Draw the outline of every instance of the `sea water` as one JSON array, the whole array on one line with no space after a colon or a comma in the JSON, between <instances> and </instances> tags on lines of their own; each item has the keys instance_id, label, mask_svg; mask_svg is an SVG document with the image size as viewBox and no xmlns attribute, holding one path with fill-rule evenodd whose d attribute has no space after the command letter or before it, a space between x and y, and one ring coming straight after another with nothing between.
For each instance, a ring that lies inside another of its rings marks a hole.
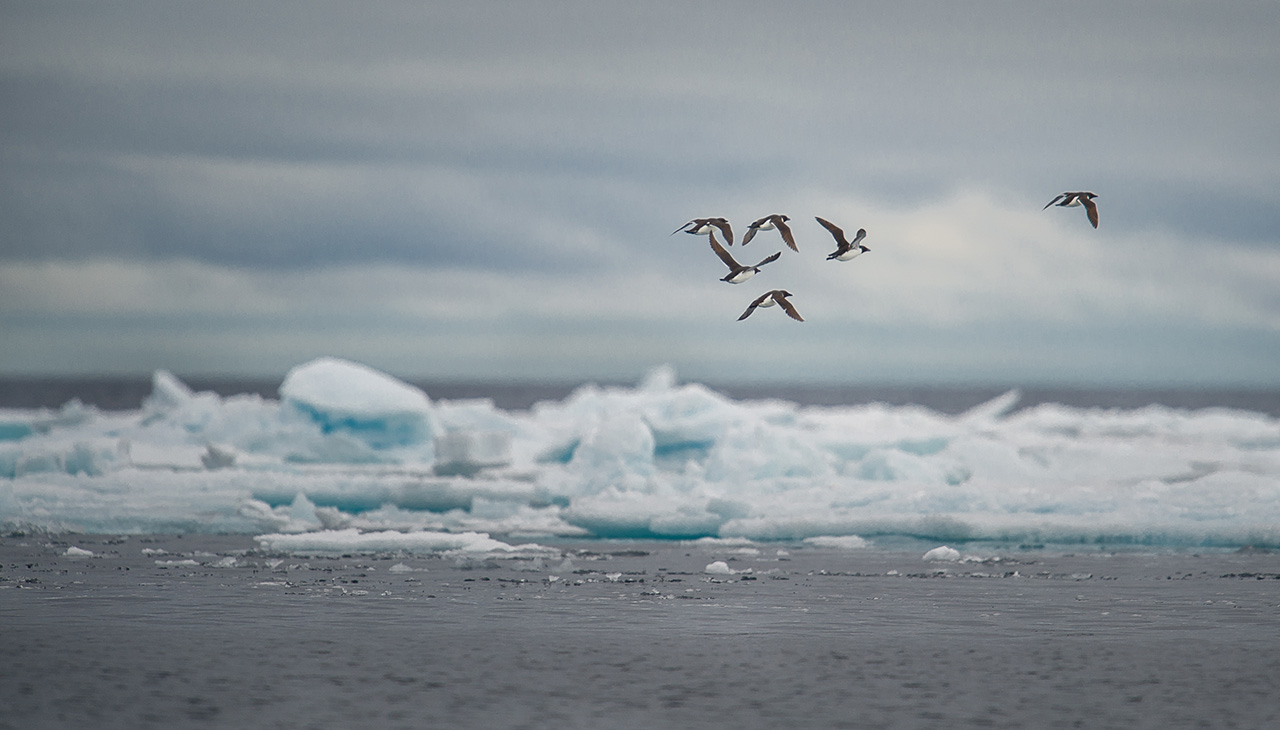
<instances>
[{"instance_id":1,"label":"sea water","mask_svg":"<svg viewBox=\"0 0 1280 730\"><path fill-rule=\"evenodd\" d=\"M413 386L354 363L324 359L295 367L278 387L213 390L158 371L135 401L115 409L71 399L0 409L0 708L0 729L58 727L726 727L1268 727L1276 724L1280 600L1280 423L1267 401L1149 399L1089 402L1078 392L1044 400L1016 390L944 392L932 400L890 391L864 399L711 388L658 368L637 385L583 385L510 400Z\"/></svg>"}]
</instances>

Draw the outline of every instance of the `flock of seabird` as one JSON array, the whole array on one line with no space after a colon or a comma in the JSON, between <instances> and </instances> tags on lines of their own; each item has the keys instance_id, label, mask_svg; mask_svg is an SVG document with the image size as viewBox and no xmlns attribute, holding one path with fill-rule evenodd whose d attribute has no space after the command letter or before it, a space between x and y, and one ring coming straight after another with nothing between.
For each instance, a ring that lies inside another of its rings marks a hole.
<instances>
[{"instance_id":1,"label":"flock of seabird","mask_svg":"<svg viewBox=\"0 0 1280 730\"><path fill-rule=\"evenodd\" d=\"M732 227L726 217L694 218L671 233L683 232L694 235L707 235L710 247L728 268L730 272L720 280L732 284L739 284L755 276L763 266L778 259L782 252L776 252L753 265L741 265L715 237L718 230L728 247L735 243ZM840 227L821 217L814 219L830 233L838 248L827 256L827 260L848 261L870 250L862 241L868 235L865 229L860 228L851 242ZM773 214L759 219L750 224L741 242L744 247L761 231L777 230L786 245L795 252L799 252L792 229L786 224L791 220L787 215ZM753 301L737 320L747 319L757 308L778 306L794 320L805 321L788 298L793 295L784 289L775 289L762 294ZM1096 230L1098 223L1098 211L1093 199L1097 197L1093 192L1063 192L1049 202L1044 209L1054 205L1061 207L1084 207L1090 222Z\"/></svg>"}]
</instances>

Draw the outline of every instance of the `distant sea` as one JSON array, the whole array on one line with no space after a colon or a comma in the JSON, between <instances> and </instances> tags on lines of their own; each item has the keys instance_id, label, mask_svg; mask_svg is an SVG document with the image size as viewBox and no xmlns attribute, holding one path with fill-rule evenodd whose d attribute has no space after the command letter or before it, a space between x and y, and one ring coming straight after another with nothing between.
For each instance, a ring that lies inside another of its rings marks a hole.
<instances>
[{"instance_id":1,"label":"distant sea","mask_svg":"<svg viewBox=\"0 0 1280 730\"><path fill-rule=\"evenodd\" d=\"M943 413L957 414L1016 387L1022 394L1017 410L1045 403L1056 403L1072 407L1133 409L1155 404L1181 409L1226 408L1259 412L1280 418L1280 389L1204 388L1157 388L1014 386L846 385L814 384L703 384L735 400L778 399L812 406L841 406L878 402L896 406L916 404ZM0 408L56 408L73 399L106 410L131 410L139 408L152 389L150 377L14 377L0 378ZM475 398L490 398L496 407L506 410L526 410L539 401L561 400L584 383L484 381L409 381L435 399L451 400ZM281 380L193 377L179 377L195 391L212 391L220 395L255 394L277 400ZM618 385L633 387L634 382L598 382L602 386Z\"/></svg>"}]
</instances>

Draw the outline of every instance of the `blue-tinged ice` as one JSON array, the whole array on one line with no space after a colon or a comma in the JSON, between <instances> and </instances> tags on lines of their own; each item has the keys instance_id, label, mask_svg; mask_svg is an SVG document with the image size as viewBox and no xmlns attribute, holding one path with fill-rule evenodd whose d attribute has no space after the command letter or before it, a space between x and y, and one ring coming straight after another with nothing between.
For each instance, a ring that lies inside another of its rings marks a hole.
<instances>
[{"instance_id":1,"label":"blue-tinged ice","mask_svg":"<svg viewBox=\"0 0 1280 730\"><path fill-rule=\"evenodd\" d=\"M429 443L437 431L429 398L423 391L364 365L326 356L291 369L279 389L283 404L304 414L320 426L322 433L346 433L376 449Z\"/></svg>"},{"instance_id":2,"label":"blue-tinged ice","mask_svg":"<svg viewBox=\"0 0 1280 730\"><path fill-rule=\"evenodd\" d=\"M892 535L957 545L970 540L1200 546L1280 545L1280 421L1262 414L1224 409L1083 409L1047 404L1016 411L1016 390L953 417L916 406L803 407L778 400L733 400L698 383L679 383L670 367L657 368L635 387L582 386L566 398L518 411L499 410L489 399L433 400L421 390L358 363L323 357L290 370L279 399L194 392L169 372L155 372L152 393L137 412L101 412L74 402L59 410L0 410L0 527L105 533L224 532L300 536L263 544L275 550L305 549L394 546L400 535L496 535L509 545L546 536L816 540L811 545L854 548ZM398 549L460 550L445 538L417 537Z\"/></svg>"}]
</instances>

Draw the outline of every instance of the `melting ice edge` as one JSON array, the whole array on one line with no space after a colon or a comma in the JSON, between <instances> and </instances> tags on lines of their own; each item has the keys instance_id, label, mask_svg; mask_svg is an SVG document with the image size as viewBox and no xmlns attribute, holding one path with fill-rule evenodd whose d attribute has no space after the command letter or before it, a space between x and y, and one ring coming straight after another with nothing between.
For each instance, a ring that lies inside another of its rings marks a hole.
<instances>
[{"instance_id":1,"label":"melting ice edge","mask_svg":"<svg viewBox=\"0 0 1280 730\"><path fill-rule=\"evenodd\" d=\"M122 534L255 533L266 546L315 551L537 551L515 541L543 537L794 540L822 536L905 536L940 540L1195 546L1280 546L1280 420L1263 414L1229 409L1082 409L1047 403L1014 413L1016 390L956 416L913 406L805 407L779 400L734 401L699 384L678 384L671 368L657 368L634 388L581 387L562 401L543 401L527 411L503 411L487 399L433 401L422 391L365 365L323 357L290 370L277 400L192 391L166 371L155 372L152 393L138 411L103 412L72 401L58 410L0 410L0 525L9 530Z\"/></svg>"}]
</instances>

